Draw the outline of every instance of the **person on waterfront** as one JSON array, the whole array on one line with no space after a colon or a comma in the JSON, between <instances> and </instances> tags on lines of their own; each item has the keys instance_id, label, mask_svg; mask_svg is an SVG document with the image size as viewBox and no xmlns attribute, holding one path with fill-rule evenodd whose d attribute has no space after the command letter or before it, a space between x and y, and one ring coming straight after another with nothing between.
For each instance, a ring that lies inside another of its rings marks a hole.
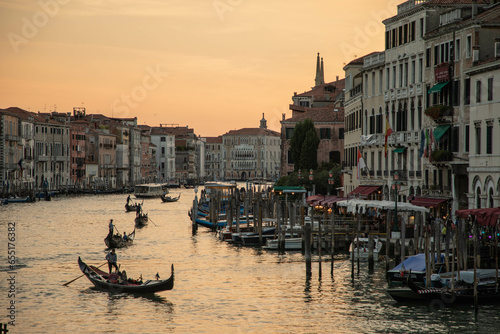
<instances>
[{"instance_id":1,"label":"person on waterfront","mask_svg":"<svg viewBox=\"0 0 500 334\"><path fill-rule=\"evenodd\" d=\"M117 253L116 255L115 250L114 248L106 255L106 259L108 262L109 274L111 274L113 266L118 272L117 259Z\"/></svg>"},{"instance_id":2,"label":"person on waterfront","mask_svg":"<svg viewBox=\"0 0 500 334\"><path fill-rule=\"evenodd\" d=\"M112 236L114 230L113 219L111 219L109 223L109 230Z\"/></svg>"},{"instance_id":3,"label":"person on waterfront","mask_svg":"<svg viewBox=\"0 0 500 334\"><path fill-rule=\"evenodd\" d=\"M124 232L123 237L123 241L128 241L129 239L125 231Z\"/></svg>"}]
</instances>

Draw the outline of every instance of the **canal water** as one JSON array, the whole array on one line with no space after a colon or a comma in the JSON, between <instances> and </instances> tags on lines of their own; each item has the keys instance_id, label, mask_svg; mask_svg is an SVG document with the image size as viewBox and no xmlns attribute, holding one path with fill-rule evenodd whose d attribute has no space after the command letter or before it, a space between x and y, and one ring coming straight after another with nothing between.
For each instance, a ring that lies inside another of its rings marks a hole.
<instances>
[{"instance_id":1,"label":"canal water","mask_svg":"<svg viewBox=\"0 0 500 334\"><path fill-rule=\"evenodd\" d=\"M125 213L124 206L127 195L92 195L55 197L51 202L0 205L0 323L8 325L9 334L16 333L417 333L430 332L497 333L500 327L500 306L482 306L477 314L469 306L440 309L424 304L398 304L386 294L385 262L377 263L373 272L369 274L365 263L352 281L350 259L345 255L337 254L332 278L329 262L323 262L320 277L318 263L313 263L311 279L306 278L304 256L299 252L281 254L257 248L245 248L219 241L214 234L201 226L193 237L187 213L195 194L192 189L172 189L171 195L182 194L178 203L164 203L159 199L144 200L143 206L151 220L147 226L137 231L134 246L117 250L119 267L126 270L129 277L153 278L158 273L162 279L169 277L171 263L175 266L175 289L146 296L107 293L95 290L85 276L66 286L62 285L81 275L77 262L79 256L89 264L99 265L105 262L105 245L103 240L108 232L108 222L112 218L120 233L134 230L134 213ZM15 265L10 267L8 255Z\"/></svg>"}]
</instances>

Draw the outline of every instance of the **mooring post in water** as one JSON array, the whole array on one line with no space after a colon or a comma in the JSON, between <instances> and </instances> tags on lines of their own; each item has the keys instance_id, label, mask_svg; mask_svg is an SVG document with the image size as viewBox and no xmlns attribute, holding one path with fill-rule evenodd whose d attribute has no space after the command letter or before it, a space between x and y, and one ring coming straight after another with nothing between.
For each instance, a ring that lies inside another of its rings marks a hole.
<instances>
[{"instance_id":1,"label":"mooring post in water","mask_svg":"<svg viewBox=\"0 0 500 334\"><path fill-rule=\"evenodd\" d=\"M331 221L331 275L333 278L334 268L334 262L335 242L335 217L334 208L332 208Z\"/></svg>"},{"instance_id":2,"label":"mooring post in water","mask_svg":"<svg viewBox=\"0 0 500 334\"><path fill-rule=\"evenodd\" d=\"M360 238L361 220L361 216L358 212L357 219L358 217L358 223L356 237L357 241L356 245L357 249L357 262L358 274L359 276L360 270L360 243L359 236Z\"/></svg>"},{"instance_id":3,"label":"mooring post in water","mask_svg":"<svg viewBox=\"0 0 500 334\"><path fill-rule=\"evenodd\" d=\"M386 212L385 218L386 224L386 271L390 270L389 269L390 257L391 235L390 220L388 216L389 212Z\"/></svg>"},{"instance_id":4,"label":"mooring post in water","mask_svg":"<svg viewBox=\"0 0 500 334\"><path fill-rule=\"evenodd\" d=\"M374 267L374 239L372 234L369 234L368 237L368 245L369 249L368 258L368 267L369 271L373 271Z\"/></svg>"},{"instance_id":5,"label":"mooring post in water","mask_svg":"<svg viewBox=\"0 0 500 334\"><path fill-rule=\"evenodd\" d=\"M307 223L304 225L305 237L305 247L304 245L305 250L306 270L306 276L309 277L311 276L311 241L312 227L311 223Z\"/></svg>"},{"instance_id":6,"label":"mooring post in water","mask_svg":"<svg viewBox=\"0 0 500 334\"><path fill-rule=\"evenodd\" d=\"M394 249L395 265L399 264L401 252L401 241L400 239L396 239Z\"/></svg>"},{"instance_id":7,"label":"mooring post in water","mask_svg":"<svg viewBox=\"0 0 500 334\"><path fill-rule=\"evenodd\" d=\"M352 242L350 247L351 253L351 277L353 282L354 282L354 278L355 262L355 253L354 249L355 245L355 231L353 227L352 231L351 242Z\"/></svg>"},{"instance_id":8,"label":"mooring post in water","mask_svg":"<svg viewBox=\"0 0 500 334\"><path fill-rule=\"evenodd\" d=\"M320 279L321 278L322 270L321 266L322 258L322 235L321 237L322 231L321 216L319 216L318 219L318 235L317 239L318 255L319 274Z\"/></svg>"},{"instance_id":9,"label":"mooring post in water","mask_svg":"<svg viewBox=\"0 0 500 334\"><path fill-rule=\"evenodd\" d=\"M259 239L259 246L262 246L263 237L262 234L262 207L260 199L259 198L258 205L258 221Z\"/></svg>"},{"instance_id":10,"label":"mooring post in water","mask_svg":"<svg viewBox=\"0 0 500 334\"><path fill-rule=\"evenodd\" d=\"M193 201L192 216L191 215L192 221L192 233L195 234L197 230L198 224L197 225L196 220L198 213L198 201L197 196L198 188L195 188L194 190L195 192L195 196Z\"/></svg>"}]
</instances>

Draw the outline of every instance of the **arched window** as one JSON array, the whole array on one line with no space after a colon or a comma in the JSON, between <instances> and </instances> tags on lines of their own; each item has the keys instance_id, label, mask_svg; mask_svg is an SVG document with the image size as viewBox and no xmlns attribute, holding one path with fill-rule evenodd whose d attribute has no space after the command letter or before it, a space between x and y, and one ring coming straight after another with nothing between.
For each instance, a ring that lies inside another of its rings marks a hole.
<instances>
[{"instance_id":1,"label":"arched window","mask_svg":"<svg viewBox=\"0 0 500 334\"><path fill-rule=\"evenodd\" d=\"M481 207L481 191L479 187L477 188L476 189L476 208L480 209Z\"/></svg>"}]
</instances>

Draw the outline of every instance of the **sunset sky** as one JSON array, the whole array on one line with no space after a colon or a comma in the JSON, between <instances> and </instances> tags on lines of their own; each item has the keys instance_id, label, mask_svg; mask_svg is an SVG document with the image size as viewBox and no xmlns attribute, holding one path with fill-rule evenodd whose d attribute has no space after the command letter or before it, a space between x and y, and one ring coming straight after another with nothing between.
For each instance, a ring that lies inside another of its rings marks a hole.
<instances>
[{"instance_id":1,"label":"sunset sky","mask_svg":"<svg viewBox=\"0 0 500 334\"><path fill-rule=\"evenodd\" d=\"M383 50L384 27L381 21L395 14L398 1L366 0L352 1L320 0L303 1L289 0L52 0L0 0L0 88L0 108L18 107L35 112L72 112L73 107L85 106L87 112L117 117L138 117L138 123L154 126L161 124L177 124L195 129L195 133L201 136L218 136L230 130L258 126L264 112L270 129L279 131L282 114L292 115L288 107L294 92L308 91L314 84L316 55L318 51L324 59L326 83L344 77L343 65L353 59L371 52Z\"/></svg>"}]
</instances>

